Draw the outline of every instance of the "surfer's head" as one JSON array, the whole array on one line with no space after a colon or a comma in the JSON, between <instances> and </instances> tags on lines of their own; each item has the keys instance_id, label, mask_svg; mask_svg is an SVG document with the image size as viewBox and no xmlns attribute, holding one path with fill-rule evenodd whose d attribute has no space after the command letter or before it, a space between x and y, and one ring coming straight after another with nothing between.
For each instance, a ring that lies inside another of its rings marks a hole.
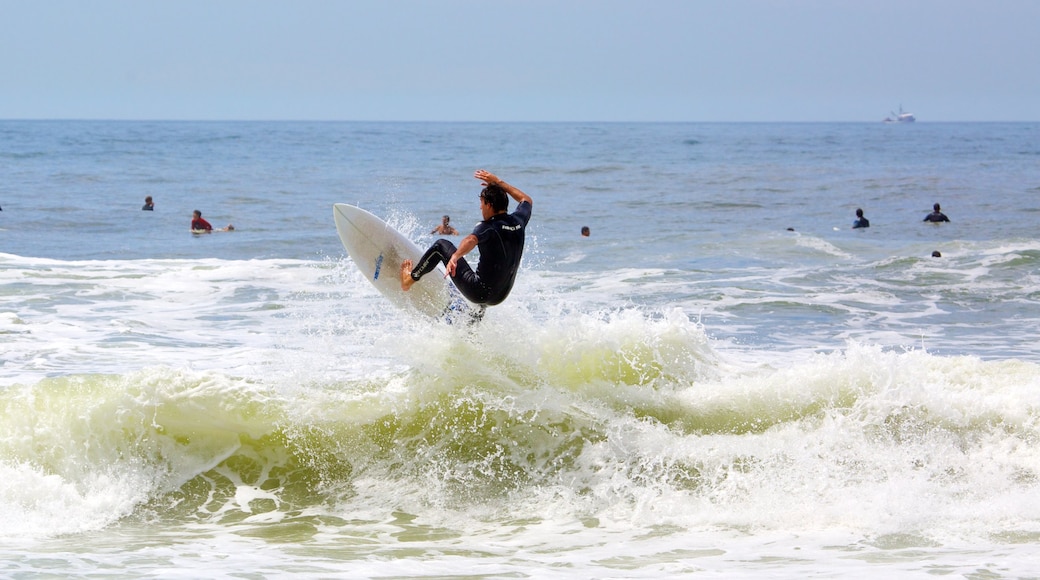
<instances>
[{"instance_id":1,"label":"surfer's head","mask_svg":"<svg viewBox=\"0 0 1040 580\"><path fill-rule=\"evenodd\" d=\"M504 189L497 185L493 184L485 187L481 192L480 197L482 201L490 206L495 213L503 212L508 209L508 196Z\"/></svg>"},{"instance_id":2,"label":"surfer's head","mask_svg":"<svg viewBox=\"0 0 1040 580\"><path fill-rule=\"evenodd\" d=\"M935 212L939 212L940 210L940 205L939 203L935 203L933 206L933 209Z\"/></svg>"}]
</instances>

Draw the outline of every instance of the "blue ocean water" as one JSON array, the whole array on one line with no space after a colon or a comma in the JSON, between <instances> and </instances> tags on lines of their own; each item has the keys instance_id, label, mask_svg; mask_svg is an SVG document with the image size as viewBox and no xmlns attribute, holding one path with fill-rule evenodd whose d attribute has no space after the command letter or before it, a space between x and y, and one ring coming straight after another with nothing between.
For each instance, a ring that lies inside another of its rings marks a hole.
<instances>
[{"instance_id":1,"label":"blue ocean water","mask_svg":"<svg viewBox=\"0 0 1040 580\"><path fill-rule=\"evenodd\" d=\"M1040 124L590 124L1 121L0 146L0 575L17 576L112 573L129 576L302 576L779 577L952 574L1018 577L1040 574L1040 451L1040 345L1034 335L1040 319ZM425 245L443 213L463 232L479 217L477 168L489 169L535 198L525 258L513 295L474 328L460 329L401 313L374 291L345 255L332 223L332 203L357 203ZM194 208L217 227L232 223L235 232L196 236L187 231ZM933 203L941 203L950 224L922 223ZM856 207L864 209L870 229L851 230ZM145 195L155 198L155 212L140 211Z\"/></svg>"}]
</instances>

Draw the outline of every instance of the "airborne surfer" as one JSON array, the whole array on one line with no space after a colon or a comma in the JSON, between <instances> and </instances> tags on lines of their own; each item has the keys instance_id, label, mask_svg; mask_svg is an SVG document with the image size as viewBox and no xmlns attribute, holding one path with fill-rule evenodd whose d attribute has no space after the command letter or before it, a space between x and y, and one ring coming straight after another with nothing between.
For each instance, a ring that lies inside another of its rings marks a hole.
<instances>
[{"instance_id":1,"label":"airborne surfer","mask_svg":"<svg viewBox=\"0 0 1040 580\"><path fill-rule=\"evenodd\" d=\"M497 305L506 299L513 285L523 252L526 226L531 216L532 200L530 196L482 168L474 173L474 177L482 181L484 186L479 196L482 219L470 234L463 238L458 248L450 241L442 238L433 243L414 268L411 260L402 261L400 273L402 289L406 291L423 276L433 271L438 264L444 264L447 274L466 300L482 306ZM463 257L475 248L479 248L480 258L475 272ZM507 213L510 196L519 204L512 214Z\"/></svg>"}]
</instances>

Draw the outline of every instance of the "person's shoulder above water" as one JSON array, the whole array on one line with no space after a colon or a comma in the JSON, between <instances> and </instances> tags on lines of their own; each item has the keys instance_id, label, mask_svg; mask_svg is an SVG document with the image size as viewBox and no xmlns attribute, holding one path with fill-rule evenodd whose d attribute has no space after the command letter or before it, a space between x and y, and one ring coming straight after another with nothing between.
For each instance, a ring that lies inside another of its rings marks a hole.
<instances>
[{"instance_id":1,"label":"person's shoulder above water","mask_svg":"<svg viewBox=\"0 0 1040 580\"><path fill-rule=\"evenodd\" d=\"M935 203L933 206L933 212L927 215L926 216L923 221L926 222L933 222L937 223L942 222L950 222L949 218L943 213L942 214L941 208L939 203Z\"/></svg>"},{"instance_id":2,"label":"person's shoulder above water","mask_svg":"<svg viewBox=\"0 0 1040 580\"><path fill-rule=\"evenodd\" d=\"M154 205L153 200L151 196L146 196L144 204L142 208L143 211L154 211Z\"/></svg>"},{"instance_id":3,"label":"person's shoulder above water","mask_svg":"<svg viewBox=\"0 0 1040 580\"><path fill-rule=\"evenodd\" d=\"M864 213L862 209L858 208L855 213L857 218L854 222L852 226L853 229L864 228L870 227L870 223L868 219L864 217Z\"/></svg>"},{"instance_id":4,"label":"person's shoulder above water","mask_svg":"<svg viewBox=\"0 0 1040 580\"><path fill-rule=\"evenodd\" d=\"M442 219L442 223L434 228L430 233L432 234L447 235L459 235L459 232L454 227L450 225L450 216L444 215Z\"/></svg>"}]
</instances>

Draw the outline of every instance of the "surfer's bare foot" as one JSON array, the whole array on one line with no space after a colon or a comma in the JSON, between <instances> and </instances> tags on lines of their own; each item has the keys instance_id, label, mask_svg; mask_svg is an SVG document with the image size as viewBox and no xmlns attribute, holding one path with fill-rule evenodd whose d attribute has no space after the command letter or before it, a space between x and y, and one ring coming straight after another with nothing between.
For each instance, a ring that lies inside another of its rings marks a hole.
<instances>
[{"instance_id":1,"label":"surfer's bare foot","mask_svg":"<svg viewBox=\"0 0 1040 580\"><path fill-rule=\"evenodd\" d=\"M412 262L411 260L406 260L402 262L401 269L401 286L403 291L408 291L415 281L411 276Z\"/></svg>"}]
</instances>

